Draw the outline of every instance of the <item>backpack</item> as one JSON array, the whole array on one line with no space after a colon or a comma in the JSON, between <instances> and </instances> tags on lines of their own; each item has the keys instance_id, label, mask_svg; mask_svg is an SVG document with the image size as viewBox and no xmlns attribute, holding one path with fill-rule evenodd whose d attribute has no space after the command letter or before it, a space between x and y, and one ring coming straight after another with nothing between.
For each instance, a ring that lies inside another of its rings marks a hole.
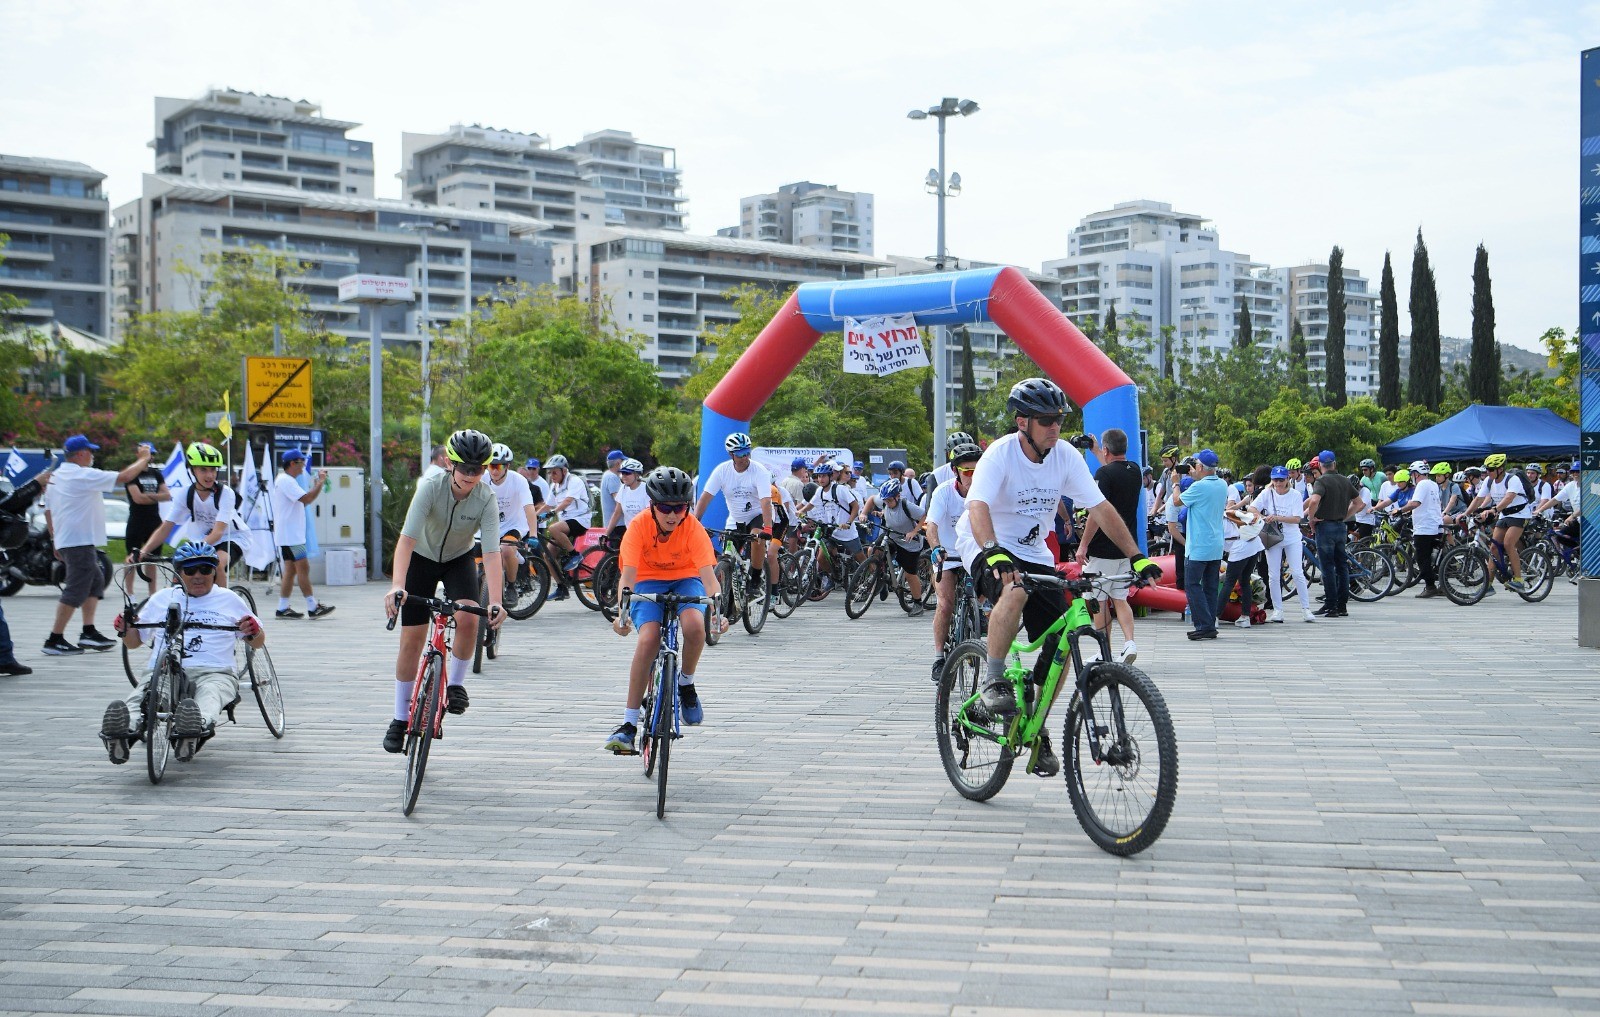
<instances>
[{"instance_id":1,"label":"backpack","mask_svg":"<svg viewBox=\"0 0 1600 1017\"><path fill-rule=\"evenodd\" d=\"M186 489L186 504L192 520L194 516L196 485L190 484ZM215 507L220 515L220 502L222 490L222 485L218 484L213 487Z\"/></svg>"}]
</instances>

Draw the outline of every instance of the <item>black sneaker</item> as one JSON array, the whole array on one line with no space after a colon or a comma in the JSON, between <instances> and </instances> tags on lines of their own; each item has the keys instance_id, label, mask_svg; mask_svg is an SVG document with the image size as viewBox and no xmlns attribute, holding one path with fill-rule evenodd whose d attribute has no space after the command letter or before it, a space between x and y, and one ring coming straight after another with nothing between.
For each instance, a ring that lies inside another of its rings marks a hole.
<instances>
[{"instance_id":1,"label":"black sneaker","mask_svg":"<svg viewBox=\"0 0 1600 1017\"><path fill-rule=\"evenodd\" d=\"M280 609L275 612L275 618L284 620L293 619L298 619L303 617L302 613L291 608Z\"/></svg>"},{"instance_id":2,"label":"black sneaker","mask_svg":"<svg viewBox=\"0 0 1600 1017\"><path fill-rule=\"evenodd\" d=\"M945 655L941 655L936 657L932 665L932 682L938 685L946 659Z\"/></svg>"},{"instance_id":3,"label":"black sneaker","mask_svg":"<svg viewBox=\"0 0 1600 1017\"><path fill-rule=\"evenodd\" d=\"M1002 678L992 681L984 687L980 701L990 715L997 718L1008 718L1016 715L1018 711L1015 688L1009 679Z\"/></svg>"},{"instance_id":4,"label":"black sneaker","mask_svg":"<svg viewBox=\"0 0 1600 1017\"><path fill-rule=\"evenodd\" d=\"M131 742L134 736L131 726L130 715L127 704L119 699L109 704L104 713L100 737L106 747L111 764L120 765L128 761Z\"/></svg>"},{"instance_id":5,"label":"black sneaker","mask_svg":"<svg viewBox=\"0 0 1600 1017\"><path fill-rule=\"evenodd\" d=\"M636 754L635 745L637 730L635 725L624 722L611 735L603 747L616 754L623 755Z\"/></svg>"},{"instance_id":6,"label":"black sneaker","mask_svg":"<svg viewBox=\"0 0 1600 1017\"><path fill-rule=\"evenodd\" d=\"M52 633L43 644L42 652L47 655L75 655L85 652L83 648L67 641L63 635Z\"/></svg>"},{"instance_id":7,"label":"black sneaker","mask_svg":"<svg viewBox=\"0 0 1600 1017\"><path fill-rule=\"evenodd\" d=\"M308 619L317 619L326 616L334 611L335 607L330 605L319 603L316 608L310 610L307 614Z\"/></svg>"},{"instance_id":8,"label":"black sneaker","mask_svg":"<svg viewBox=\"0 0 1600 1017\"><path fill-rule=\"evenodd\" d=\"M99 651L108 650L117 645L115 640L108 638L92 627L86 627L80 632L79 645L84 649L93 649Z\"/></svg>"},{"instance_id":9,"label":"black sneaker","mask_svg":"<svg viewBox=\"0 0 1600 1017\"><path fill-rule=\"evenodd\" d=\"M446 711L452 714L465 714L470 704L470 700L464 685L448 685L446 691Z\"/></svg>"},{"instance_id":10,"label":"black sneaker","mask_svg":"<svg viewBox=\"0 0 1600 1017\"><path fill-rule=\"evenodd\" d=\"M1060 772L1060 762L1054 752L1047 732L1041 731L1035 761L1030 772L1039 777L1048 778L1055 776Z\"/></svg>"},{"instance_id":11,"label":"black sneaker","mask_svg":"<svg viewBox=\"0 0 1600 1017\"><path fill-rule=\"evenodd\" d=\"M204 719L195 701L191 698L186 698L177 704L173 733L174 738L193 739L202 739L210 736L212 728Z\"/></svg>"},{"instance_id":12,"label":"black sneaker","mask_svg":"<svg viewBox=\"0 0 1600 1017\"><path fill-rule=\"evenodd\" d=\"M0 675L11 676L19 676L28 675L33 673L33 669L14 660L7 663L0 663Z\"/></svg>"},{"instance_id":13,"label":"black sneaker","mask_svg":"<svg viewBox=\"0 0 1600 1017\"><path fill-rule=\"evenodd\" d=\"M395 719L390 721L382 744L385 752L396 754L403 752L405 739L408 727L408 721Z\"/></svg>"}]
</instances>

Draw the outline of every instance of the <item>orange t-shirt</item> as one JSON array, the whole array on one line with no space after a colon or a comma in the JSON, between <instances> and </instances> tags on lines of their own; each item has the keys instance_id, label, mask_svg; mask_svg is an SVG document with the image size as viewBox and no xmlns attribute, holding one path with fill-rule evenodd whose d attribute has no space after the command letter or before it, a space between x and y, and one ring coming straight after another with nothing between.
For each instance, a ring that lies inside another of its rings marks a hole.
<instances>
[{"instance_id":1,"label":"orange t-shirt","mask_svg":"<svg viewBox=\"0 0 1600 1017\"><path fill-rule=\"evenodd\" d=\"M709 536L700 521L688 512L665 542L658 540L659 530L653 516L653 509L646 509L635 517L626 528L621 547L619 564L621 568L637 567L636 580L672 580L697 577L701 569L715 564L716 558Z\"/></svg>"}]
</instances>

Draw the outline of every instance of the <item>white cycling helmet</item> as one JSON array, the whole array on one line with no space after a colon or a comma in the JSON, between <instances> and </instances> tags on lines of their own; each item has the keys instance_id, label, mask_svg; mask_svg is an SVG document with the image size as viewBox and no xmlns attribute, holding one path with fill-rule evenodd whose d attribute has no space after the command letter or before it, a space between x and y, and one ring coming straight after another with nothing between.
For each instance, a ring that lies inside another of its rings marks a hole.
<instances>
[{"instance_id":1,"label":"white cycling helmet","mask_svg":"<svg viewBox=\"0 0 1600 1017\"><path fill-rule=\"evenodd\" d=\"M514 454L508 445L496 442L492 445L489 465L508 465L514 460Z\"/></svg>"},{"instance_id":2,"label":"white cycling helmet","mask_svg":"<svg viewBox=\"0 0 1600 1017\"><path fill-rule=\"evenodd\" d=\"M551 457L545 464L547 470L561 469L565 470L569 468L567 459L564 455L558 454Z\"/></svg>"},{"instance_id":3,"label":"white cycling helmet","mask_svg":"<svg viewBox=\"0 0 1600 1017\"><path fill-rule=\"evenodd\" d=\"M1463 471L1457 471L1452 478L1452 482L1457 483L1462 483L1466 481L1468 475Z\"/></svg>"},{"instance_id":4,"label":"white cycling helmet","mask_svg":"<svg viewBox=\"0 0 1600 1017\"><path fill-rule=\"evenodd\" d=\"M1419 459L1410 464L1409 469L1414 473L1427 473L1430 467L1430 463L1426 460Z\"/></svg>"},{"instance_id":5,"label":"white cycling helmet","mask_svg":"<svg viewBox=\"0 0 1600 1017\"><path fill-rule=\"evenodd\" d=\"M643 465L638 459L629 458L624 460L620 468L620 473L628 473L641 474L643 471Z\"/></svg>"},{"instance_id":6,"label":"white cycling helmet","mask_svg":"<svg viewBox=\"0 0 1600 1017\"><path fill-rule=\"evenodd\" d=\"M747 434L742 432L735 432L727 437L724 442L725 450L731 454L748 454L753 445L751 437Z\"/></svg>"}]
</instances>

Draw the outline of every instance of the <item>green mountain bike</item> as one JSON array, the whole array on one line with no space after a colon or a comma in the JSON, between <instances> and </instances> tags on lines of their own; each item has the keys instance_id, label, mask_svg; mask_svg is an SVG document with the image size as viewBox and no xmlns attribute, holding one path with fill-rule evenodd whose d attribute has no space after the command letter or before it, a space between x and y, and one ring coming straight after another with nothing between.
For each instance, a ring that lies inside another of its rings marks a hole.
<instances>
[{"instance_id":1,"label":"green mountain bike","mask_svg":"<svg viewBox=\"0 0 1600 1017\"><path fill-rule=\"evenodd\" d=\"M1016 757L1027 753L1029 770L1053 776L1053 770L1037 771L1048 713L1057 697L1069 656L1075 685L1064 724L1062 752L1069 795L1076 816L1093 843L1110 853L1126 857L1141 851L1159 839L1175 804L1179 753L1165 700L1149 677L1136 667L1112 661L1108 633L1095 631L1090 613L1109 583L1133 581L1134 576L1067 578L1017 573L1016 578L1028 591L1058 589L1075 595L1065 612L1034 643L1013 642L1006 676L1014 684L1021 710L1009 721L991 716L981 702L987 667L987 646L979 639L966 640L951 650L939 679L935 720L941 758L948 777L960 795L979 802L995 796L1006 783ZM1021 661L1021 653L1036 651L1051 646L1050 661L1041 683ZM1099 647L1100 659L1085 664L1079 646L1086 637Z\"/></svg>"}]
</instances>

